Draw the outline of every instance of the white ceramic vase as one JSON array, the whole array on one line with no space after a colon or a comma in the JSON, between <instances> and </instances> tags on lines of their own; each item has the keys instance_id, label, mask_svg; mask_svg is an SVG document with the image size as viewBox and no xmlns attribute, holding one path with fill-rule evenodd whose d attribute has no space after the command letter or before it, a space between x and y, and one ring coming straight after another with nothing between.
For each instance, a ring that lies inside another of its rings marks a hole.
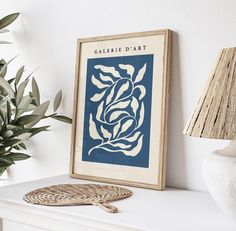
<instances>
[{"instance_id":1,"label":"white ceramic vase","mask_svg":"<svg viewBox=\"0 0 236 231\"><path fill-rule=\"evenodd\" d=\"M202 167L203 177L208 188L209 192L220 208L235 219L236 217L236 140L230 142L230 144L226 148L214 152L209 155L204 162Z\"/></svg>"}]
</instances>

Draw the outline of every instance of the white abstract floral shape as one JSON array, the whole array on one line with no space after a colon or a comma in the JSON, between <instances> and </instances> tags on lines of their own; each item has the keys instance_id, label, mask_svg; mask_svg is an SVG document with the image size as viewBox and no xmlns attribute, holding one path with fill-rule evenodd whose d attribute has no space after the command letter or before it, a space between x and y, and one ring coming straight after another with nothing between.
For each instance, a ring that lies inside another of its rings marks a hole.
<instances>
[{"instance_id":1,"label":"white abstract floral shape","mask_svg":"<svg viewBox=\"0 0 236 231\"><path fill-rule=\"evenodd\" d=\"M110 139L112 135L111 134L110 132L101 125L101 131L104 137L105 138Z\"/></svg>"},{"instance_id":2,"label":"white abstract floral shape","mask_svg":"<svg viewBox=\"0 0 236 231\"><path fill-rule=\"evenodd\" d=\"M96 65L94 66L96 69L100 69L102 72L106 73L110 73L115 77L119 78L121 77L118 71L115 71L117 70L113 67L110 67L102 65Z\"/></svg>"},{"instance_id":3,"label":"white abstract floral shape","mask_svg":"<svg viewBox=\"0 0 236 231\"><path fill-rule=\"evenodd\" d=\"M102 89L106 88L110 86L109 84L104 84L101 82L93 75L91 79L91 82L100 89Z\"/></svg>"},{"instance_id":4,"label":"white abstract floral shape","mask_svg":"<svg viewBox=\"0 0 236 231\"><path fill-rule=\"evenodd\" d=\"M113 144L112 142L112 146L114 147L117 147L123 149L127 149L131 147L132 145L131 144L127 145L122 143L117 143Z\"/></svg>"},{"instance_id":5,"label":"white abstract floral shape","mask_svg":"<svg viewBox=\"0 0 236 231\"><path fill-rule=\"evenodd\" d=\"M90 112L89 125L89 131L90 137L96 140L97 139L103 140L102 139L99 134L96 127L95 122L94 123L92 115Z\"/></svg>"},{"instance_id":6,"label":"white abstract floral shape","mask_svg":"<svg viewBox=\"0 0 236 231\"><path fill-rule=\"evenodd\" d=\"M126 138L126 141L131 142L131 143L136 141L140 135L142 133L139 131L137 132L132 136L128 138Z\"/></svg>"},{"instance_id":7,"label":"white abstract floral shape","mask_svg":"<svg viewBox=\"0 0 236 231\"><path fill-rule=\"evenodd\" d=\"M125 82L127 83L123 84L123 86L118 92L116 96L115 100L119 99L122 94L126 91L128 90L129 86L129 82Z\"/></svg>"},{"instance_id":8,"label":"white abstract floral shape","mask_svg":"<svg viewBox=\"0 0 236 231\"><path fill-rule=\"evenodd\" d=\"M114 110L115 109L125 109L130 104L131 100L127 100L125 101L121 101L116 103L109 107L109 110L108 108L107 113L110 111Z\"/></svg>"},{"instance_id":9,"label":"white abstract floral shape","mask_svg":"<svg viewBox=\"0 0 236 231\"><path fill-rule=\"evenodd\" d=\"M109 122L112 122L116 120L120 115L124 114L125 115L129 115L128 112L124 111L115 111L111 113Z\"/></svg>"},{"instance_id":10,"label":"white abstract floral shape","mask_svg":"<svg viewBox=\"0 0 236 231\"><path fill-rule=\"evenodd\" d=\"M104 102L102 101L99 105L97 109L96 118L98 121L101 121L101 118L103 110L103 106Z\"/></svg>"},{"instance_id":11,"label":"white abstract floral shape","mask_svg":"<svg viewBox=\"0 0 236 231\"><path fill-rule=\"evenodd\" d=\"M113 137L114 139L117 135L120 127L121 122L120 124L120 120L114 127L113 132Z\"/></svg>"},{"instance_id":12,"label":"white abstract floral shape","mask_svg":"<svg viewBox=\"0 0 236 231\"><path fill-rule=\"evenodd\" d=\"M138 121L138 125L137 128L139 128L143 123L144 119L145 107L144 109L144 104L143 101L141 107L140 112L140 116Z\"/></svg>"},{"instance_id":13,"label":"white abstract floral shape","mask_svg":"<svg viewBox=\"0 0 236 231\"><path fill-rule=\"evenodd\" d=\"M140 91L139 100L143 99L146 94L146 89L143 85L139 85L134 88L141 90Z\"/></svg>"},{"instance_id":14,"label":"white abstract floral shape","mask_svg":"<svg viewBox=\"0 0 236 231\"><path fill-rule=\"evenodd\" d=\"M104 75L100 73L100 79L105 82L109 82L113 83L113 81L111 77L109 76L104 76Z\"/></svg>"},{"instance_id":15,"label":"white abstract floral shape","mask_svg":"<svg viewBox=\"0 0 236 231\"><path fill-rule=\"evenodd\" d=\"M121 151L126 155L129 156L133 156L133 157L138 155L142 148L143 140L143 135L141 136L140 137L136 146L131 150L125 150Z\"/></svg>"},{"instance_id":16,"label":"white abstract floral shape","mask_svg":"<svg viewBox=\"0 0 236 231\"><path fill-rule=\"evenodd\" d=\"M112 98L114 95L115 87L113 87L110 92L106 99L106 103L107 105L111 102Z\"/></svg>"},{"instance_id":17,"label":"white abstract floral shape","mask_svg":"<svg viewBox=\"0 0 236 231\"><path fill-rule=\"evenodd\" d=\"M146 62L144 65L139 71L135 79L134 83L136 83L140 82L143 78L146 71Z\"/></svg>"},{"instance_id":18,"label":"white abstract floral shape","mask_svg":"<svg viewBox=\"0 0 236 231\"><path fill-rule=\"evenodd\" d=\"M132 77L135 70L133 66L131 65L119 64L119 66L122 70L123 69L127 71L127 75L128 74Z\"/></svg>"},{"instance_id":19,"label":"white abstract floral shape","mask_svg":"<svg viewBox=\"0 0 236 231\"><path fill-rule=\"evenodd\" d=\"M91 101L96 102L100 101L104 95L105 95L106 91L104 91L100 93L97 93L90 98Z\"/></svg>"},{"instance_id":20,"label":"white abstract floral shape","mask_svg":"<svg viewBox=\"0 0 236 231\"><path fill-rule=\"evenodd\" d=\"M128 120L123 124L121 128L121 132L123 132L127 130L133 123L133 120L130 119Z\"/></svg>"},{"instance_id":21,"label":"white abstract floral shape","mask_svg":"<svg viewBox=\"0 0 236 231\"><path fill-rule=\"evenodd\" d=\"M131 107L133 110L134 115L136 115L137 109L138 111L139 104L138 100L134 97L132 95Z\"/></svg>"}]
</instances>

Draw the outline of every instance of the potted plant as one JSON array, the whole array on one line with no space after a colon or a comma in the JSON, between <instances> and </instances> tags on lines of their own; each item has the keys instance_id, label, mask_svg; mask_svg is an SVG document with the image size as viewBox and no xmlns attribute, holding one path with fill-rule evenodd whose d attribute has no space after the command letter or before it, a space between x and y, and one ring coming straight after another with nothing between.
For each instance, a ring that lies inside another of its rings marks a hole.
<instances>
[{"instance_id":1,"label":"potted plant","mask_svg":"<svg viewBox=\"0 0 236 231\"><path fill-rule=\"evenodd\" d=\"M28 159L31 156L25 153L26 148L25 141L37 134L44 131L47 131L50 126L37 126L38 122L44 119L51 118L71 124L72 120L66 116L60 115L56 112L62 100L62 91L59 91L56 95L53 105L53 113L48 115L46 114L48 110L50 102L49 100L45 102L41 102L40 95L40 91L36 81L32 74L26 75L24 66L20 67L14 76L8 77L7 70L9 64L14 58L7 62L3 59L0 60L0 175L9 167L17 161ZM0 19L0 33L5 33L9 31L5 28L9 25L18 17L19 13L14 13ZM31 83L31 90L27 91L27 86ZM0 44L7 44L10 42L0 41Z\"/></svg>"}]
</instances>

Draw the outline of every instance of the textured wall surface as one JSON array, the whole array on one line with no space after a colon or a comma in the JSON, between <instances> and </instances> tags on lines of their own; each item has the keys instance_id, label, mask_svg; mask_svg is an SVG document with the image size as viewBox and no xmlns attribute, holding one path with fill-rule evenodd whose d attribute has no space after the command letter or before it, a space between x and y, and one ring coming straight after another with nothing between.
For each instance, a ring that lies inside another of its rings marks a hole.
<instances>
[{"instance_id":1,"label":"textured wall surface","mask_svg":"<svg viewBox=\"0 0 236 231\"><path fill-rule=\"evenodd\" d=\"M58 89L62 89L64 93L64 101L60 110L68 115L72 114L73 88L76 39L82 37L105 35L152 30L164 28L168 28L174 31L173 36L170 95L167 180L167 185L176 187L187 188L195 190L206 190L201 175L201 166L205 156L211 151L223 147L226 141L220 141L186 137L182 136L182 131L196 104L220 48L235 46L236 28L236 16L235 12L236 4L235 0L207 0L181 0L177 1L171 0L154 0L140 1L122 0L117 1L101 0L97 1L88 0L84 1L80 0L37 0L33 1L27 0L0 0L1 9L0 16L17 11L21 13L20 19L11 26L12 34L7 36L15 45L1 47L1 54L8 59L17 54L21 55L12 65L12 70L23 63L27 65L29 72L38 67L40 68L35 74L44 98L53 98ZM53 125L50 132L42 134L35 138L29 144L29 150L33 157L29 160L19 163L10 170L10 183L66 173L68 169L70 142L70 126L50 121Z\"/></svg>"}]
</instances>

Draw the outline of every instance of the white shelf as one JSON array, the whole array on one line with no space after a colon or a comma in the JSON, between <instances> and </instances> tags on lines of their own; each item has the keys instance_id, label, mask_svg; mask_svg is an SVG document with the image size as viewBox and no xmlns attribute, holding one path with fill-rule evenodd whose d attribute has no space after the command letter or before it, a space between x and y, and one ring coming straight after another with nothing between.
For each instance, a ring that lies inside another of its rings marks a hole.
<instances>
[{"instance_id":1,"label":"white shelf","mask_svg":"<svg viewBox=\"0 0 236 231\"><path fill-rule=\"evenodd\" d=\"M133 197L111 203L119 208L119 213L113 214L106 213L98 207L90 206L80 206L50 207L27 204L22 199L24 194L35 189L55 184L72 183L89 183L87 181L72 179L67 176L56 177L2 187L0 189L0 216L3 221L3 231L23 231L39 231L44 230L65 231L106 231L139 231L141 230L160 231L231 231L236 230L236 226L216 205L207 193L196 192L169 188L164 191L156 191L129 187L133 192Z\"/></svg>"}]
</instances>

